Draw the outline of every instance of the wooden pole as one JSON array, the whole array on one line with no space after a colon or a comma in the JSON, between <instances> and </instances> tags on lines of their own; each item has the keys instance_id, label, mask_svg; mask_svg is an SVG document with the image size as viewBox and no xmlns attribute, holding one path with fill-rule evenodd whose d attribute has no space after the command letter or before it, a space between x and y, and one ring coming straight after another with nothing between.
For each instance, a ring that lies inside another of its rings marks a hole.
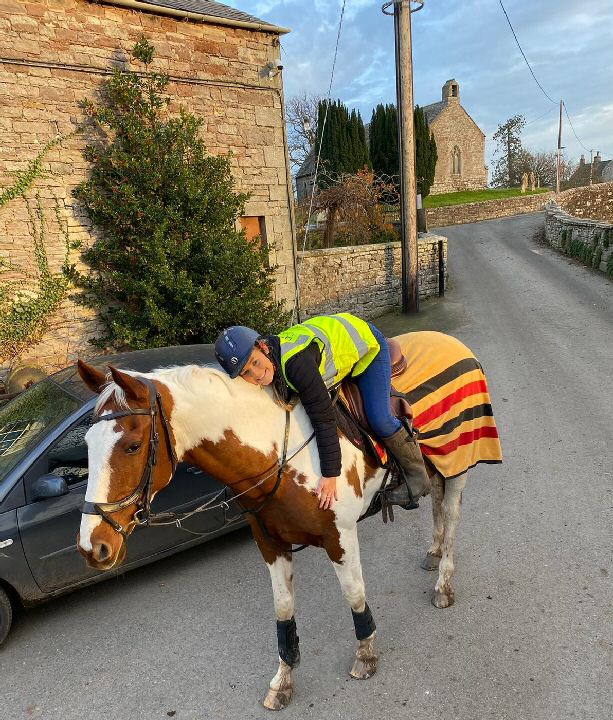
<instances>
[{"instance_id":1,"label":"wooden pole","mask_svg":"<svg viewBox=\"0 0 613 720\"><path fill-rule=\"evenodd\" d=\"M396 0L394 7L394 19L396 58L396 74L400 168L401 241L402 249L402 309L404 313L417 313L419 309L418 264L417 248L415 154L413 92L413 79L411 37L411 17L410 0Z\"/></svg>"},{"instance_id":2,"label":"wooden pole","mask_svg":"<svg viewBox=\"0 0 613 720\"><path fill-rule=\"evenodd\" d=\"M560 193L561 167L561 155L562 121L562 109L563 101L560 99L559 122L558 144L557 155L556 180L556 193Z\"/></svg>"}]
</instances>

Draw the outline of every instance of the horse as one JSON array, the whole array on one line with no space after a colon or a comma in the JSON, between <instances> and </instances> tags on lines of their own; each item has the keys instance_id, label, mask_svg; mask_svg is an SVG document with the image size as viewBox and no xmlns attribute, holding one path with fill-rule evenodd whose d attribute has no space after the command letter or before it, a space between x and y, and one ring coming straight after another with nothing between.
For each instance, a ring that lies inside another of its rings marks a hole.
<instances>
[{"instance_id":1,"label":"horse","mask_svg":"<svg viewBox=\"0 0 613 720\"><path fill-rule=\"evenodd\" d=\"M180 366L139 374L110 367L110 376L80 360L77 367L84 384L98 394L94 422L86 436L89 458L89 477L77 545L89 566L103 571L118 567L125 559L128 536L139 523L148 523L151 499L170 482L177 462L184 461L197 466L229 487L245 511L256 543L271 575L280 663L262 702L267 709L281 710L290 703L294 689L293 672L301 659L294 610L293 573L293 545L323 547L333 566L345 598L351 609L358 644L350 676L364 680L376 673L378 658L375 648L376 626L367 602L361 567L357 523L382 485L386 471L341 435L342 469L334 509L320 510L315 490L320 474L319 457L308 417L299 403L290 412L276 403L269 388L251 385L239 378L232 380L216 366ZM483 373L472 353L456 339L437 333L416 332L397 337L410 363L403 376L411 373L411 362L418 376L440 379L441 396L432 396L433 383L413 382L416 426L421 415L424 428L435 414L432 407L460 408L455 428L438 440L433 434L420 441L426 461L467 451L466 426L481 417L482 428L472 428L474 453L462 459L456 473L441 474L434 462L427 463L432 485L433 540L421 564L425 570L439 571L431 602L439 609L453 605L454 541L460 517L461 499L471 462L498 462L497 438ZM411 349L420 346L432 347L440 363L421 362ZM453 372L460 378L463 390L453 389ZM493 442L492 447L478 450L479 442ZM424 406L425 399L436 400Z\"/></svg>"}]
</instances>

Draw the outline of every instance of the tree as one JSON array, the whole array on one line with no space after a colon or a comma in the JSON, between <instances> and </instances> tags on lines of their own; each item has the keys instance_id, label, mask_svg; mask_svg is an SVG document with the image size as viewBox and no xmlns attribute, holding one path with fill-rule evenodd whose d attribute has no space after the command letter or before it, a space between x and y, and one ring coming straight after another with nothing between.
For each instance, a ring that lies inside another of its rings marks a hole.
<instances>
[{"instance_id":1,"label":"tree","mask_svg":"<svg viewBox=\"0 0 613 720\"><path fill-rule=\"evenodd\" d=\"M345 174L355 173L370 164L364 125L360 114L354 110L350 114L348 109L340 100L331 102L324 100L319 103L318 110L317 133L317 148L321 147L321 161L322 171L318 179L318 187L327 187L332 178ZM326 122L324 127L324 119L328 109Z\"/></svg>"},{"instance_id":2,"label":"tree","mask_svg":"<svg viewBox=\"0 0 613 720\"><path fill-rule=\"evenodd\" d=\"M100 236L83 256L91 271L84 273L71 269L76 284L82 289L81 303L97 308L106 326L106 335L96 343L121 348L140 348L212 341L224 326L235 324L252 325L264 333L280 329L288 318L272 297L274 268L268 267L266 251L255 248L235 226L247 196L235 191L228 157L208 155L199 133L203 120L182 109L175 118L165 115L169 100L164 94L169 78L149 70L155 53L153 47L143 38L133 47L132 58L144 65L144 73L115 70L111 79L104 83L101 103L86 102L84 109L91 122L92 138L84 153L91 166L90 178L75 188L75 196L82 201Z\"/></svg>"},{"instance_id":3,"label":"tree","mask_svg":"<svg viewBox=\"0 0 613 720\"><path fill-rule=\"evenodd\" d=\"M369 128L369 136L370 156L373 169L376 175L399 176L399 160L397 114L396 106L392 104L387 105L379 104L373 111Z\"/></svg>"},{"instance_id":4,"label":"tree","mask_svg":"<svg viewBox=\"0 0 613 720\"><path fill-rule=\"evenodd\" d=\"M438 160L436 144L434 136L430 131L428 123L423 110L417 105L414 111L415 140L416 168L415 166L417 192L426 197L429 193L434 180L437 158Z\"/></svg>"},{"instance_id":5,"label":"tree","mask_svg":"<svg viewBox=\"0 0 613 720\"><path fill-rule=\"evenodd\" d=\"M525 124L525 118L521 115L516 115L499 126L493 137L497 144L494 154L499 156L494 168L491 184L495 187L520 187L522 174L521 165L522 154L521 133Z\"/></svg>"},{"instance_id":6,"label":"tree","mask_svg":"<svg viewBox=\"0 0 613 720\"><path fill-rule=\"evenodd\" d=\"M304 162L317 138L318 106L322 99L320 95L303 93L289 99L286 105L286 119L288 130L288 151L293 170L297 171ZM305 129L305 121L308 121L309 129Z\"/></svg>"}]
</instances>

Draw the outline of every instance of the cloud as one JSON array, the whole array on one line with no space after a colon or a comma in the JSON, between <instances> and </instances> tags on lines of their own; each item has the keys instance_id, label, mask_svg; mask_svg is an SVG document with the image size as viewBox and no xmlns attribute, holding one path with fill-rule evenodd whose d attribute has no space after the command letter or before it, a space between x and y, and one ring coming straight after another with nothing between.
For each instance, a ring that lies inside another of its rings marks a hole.
<instances>
[{"instance_id":1,"label":"cloud","mask_svg":"<svg viewBox=\"0 0 613 720\"><path fill-rule=\"evenodd\" d=\"M587 148L600 149L604 158L613 157L613 84L611 80L612 53L610 31L613 26L613 4L608 0L590 0L589 4L576 0L502 0L520 43L536 77L553 103L548 100L535 82L519 50L499 3L491 0L432 0L412 16L415 103L423 105L440 100L443 82L453 77L459 81L462 104L489 139L509 117L522 113L528 122L523 135L524 145L532 150L556 150L558 121L556 102L563 98L580 142ZM367 121L376 103L395 102L395 72L393 20L381 12L382 1L347 0L332 94L360 111ZM291 28L293 32L283 37L285 94L289 97L302 91L327 94L342 0L226 0L227 4L277 24ZM568 157L577 160L584 151L564 116L563 139ZM487 141L487 161L491 166L492 140ZM552 114L534 122L530 122L544 114L551 105Z\"/></svg>"}]
</instances>

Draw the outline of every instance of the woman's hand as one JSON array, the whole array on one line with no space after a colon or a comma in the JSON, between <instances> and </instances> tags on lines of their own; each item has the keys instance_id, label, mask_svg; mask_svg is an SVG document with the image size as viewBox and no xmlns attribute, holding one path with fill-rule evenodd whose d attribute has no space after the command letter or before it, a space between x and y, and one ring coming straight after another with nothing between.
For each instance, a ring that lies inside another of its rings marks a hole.
<instances>
[{"instance_id":1,"label":"woman's hand","mask_svg":"<svg viewBox=\"0 0 613 720\"><path fill-rule=\"evenodd\" d=\"M336 487L337 477L321 477L319 481L315 492L319 496L320 500L319 509L332 509L335 500L338 500Z\"/></svg>"}]
</instances>

